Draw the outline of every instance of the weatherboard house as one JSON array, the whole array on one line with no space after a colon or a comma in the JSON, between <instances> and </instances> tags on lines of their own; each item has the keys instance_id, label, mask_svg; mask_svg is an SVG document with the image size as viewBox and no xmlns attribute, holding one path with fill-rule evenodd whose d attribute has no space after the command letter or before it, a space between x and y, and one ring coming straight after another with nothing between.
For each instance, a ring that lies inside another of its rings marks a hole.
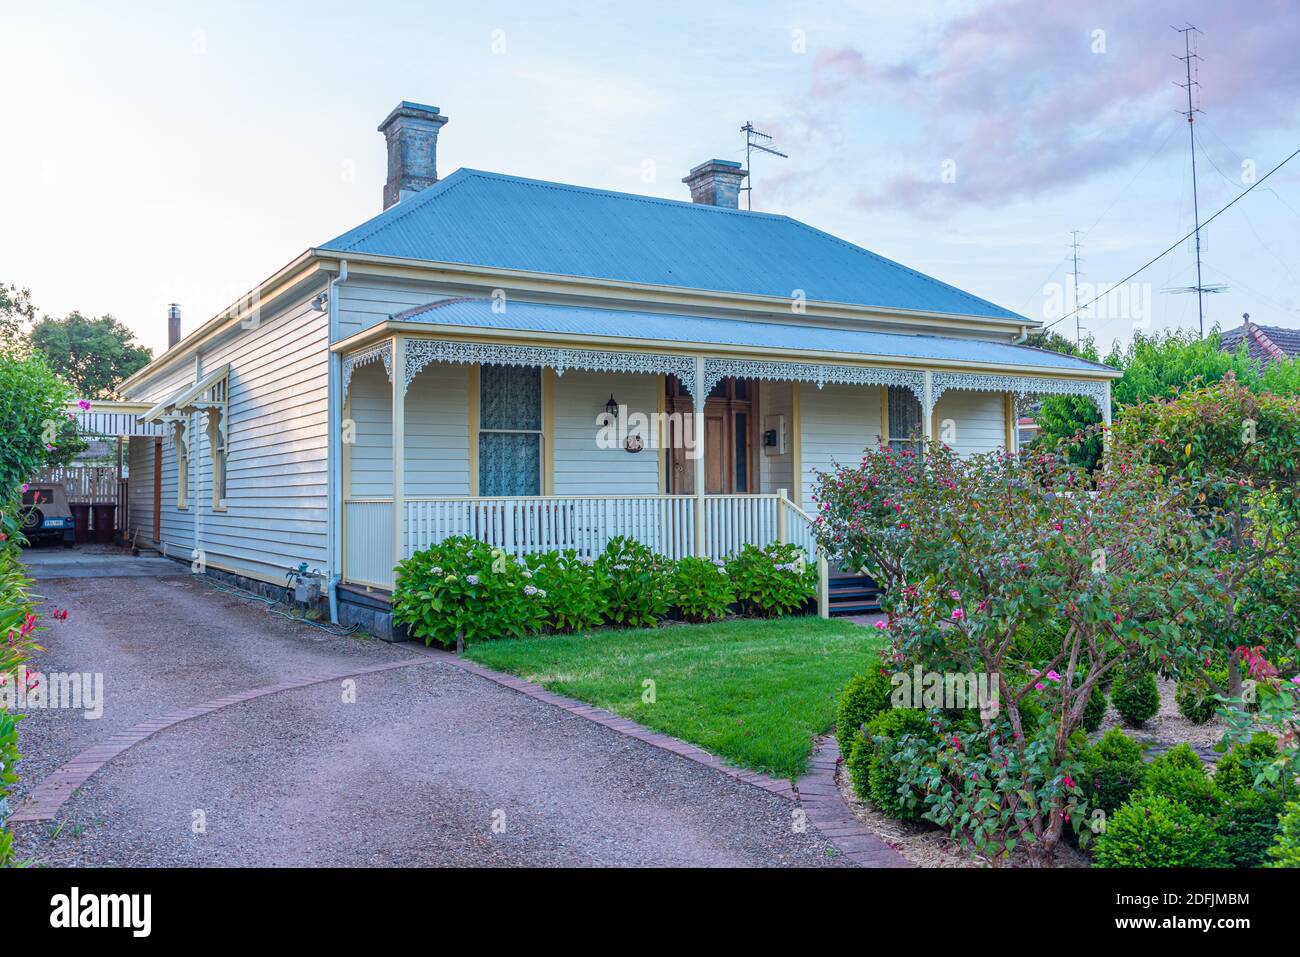
<instances>
[{"instance_id":1,"label":"weatherboard house","mask_svg":"<svg viewBox=\"0 0 1300 957\"><path fill-rule=\"evenodd\" d=\"M1067 394L1090 398L1109 417L1109 367L1021 345L1038 323L795 220L736 208L745 172L737 163L713 159L689 171L690 203L463 169L438 179L435 146L446 117L437 108L402 102L383 121L389 166L382 213L299 256L183 339L176 320L169 349L121 385L124 401L101 413L129 419L129 536L178 559L253 581L278 584L301 562L323 574L332 615L388 634L385 610L397 561L450 535L473 535L513 553L564 547L594 555L614 536L631 535L668 556L726 556L748 543L792 540L818 559L810 530L816 475L878 443L940 437L964 454L1016 446L1016 403L1033 396Z\"/></svg>"}]
</instances>

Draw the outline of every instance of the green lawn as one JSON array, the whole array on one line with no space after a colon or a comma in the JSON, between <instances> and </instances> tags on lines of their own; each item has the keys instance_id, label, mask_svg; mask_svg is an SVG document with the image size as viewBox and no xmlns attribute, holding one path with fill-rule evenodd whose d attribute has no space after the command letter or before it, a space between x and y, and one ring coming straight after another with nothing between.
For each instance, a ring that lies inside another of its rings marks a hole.
<instances>
[{"instance_id":1,"label":"green lawn","mask_svg":"<svg viewBox=\"0 0 1300 957\"><path fill-rule=\"evenodd\" d=\"M467 648L466 656L486 666L518 675L553 691L593 703L646 726L693 743L740 766L792 779L805 772L813 739L832 728L839 689L875 659L881 640L877 632L848 622L804 617L772 620L737 620L705 625L682 625L643 630L602 630L583 634L488 642ZM643 703L646 679L654 681L655 703Z\"/></svg>"}]
</instances>

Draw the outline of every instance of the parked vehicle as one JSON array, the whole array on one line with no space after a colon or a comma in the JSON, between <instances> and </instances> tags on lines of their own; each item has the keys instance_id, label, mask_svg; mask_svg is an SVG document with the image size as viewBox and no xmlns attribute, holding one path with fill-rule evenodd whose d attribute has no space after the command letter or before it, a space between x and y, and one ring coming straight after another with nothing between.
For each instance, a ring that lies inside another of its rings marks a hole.
<instances>
[{"instance_id":1,"label":"parked vehicle","mask_svg":"<svg viewBox=\"0 0 1300 957\"><path fill-rule=\"evenodd\" d=\"M23 494L23 503L19 518L22 532L31 543L46 540L60 539L66 547L74 543L75 525L63 485L59 483L44 484L31 484Z\"/></svg>"}]
</instances>

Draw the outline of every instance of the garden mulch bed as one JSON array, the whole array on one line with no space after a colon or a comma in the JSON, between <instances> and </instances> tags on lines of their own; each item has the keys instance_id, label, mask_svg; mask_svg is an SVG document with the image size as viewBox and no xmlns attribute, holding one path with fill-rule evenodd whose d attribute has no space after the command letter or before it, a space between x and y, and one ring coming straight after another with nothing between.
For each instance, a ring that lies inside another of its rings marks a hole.
<instances>
[{"instance_id":1,"label":"garden mulch bed","mask_svg":"<svg viewBox=\"0 0 1300 957\"><path fill-rule=\"evenodd\" d=\"M1109 702L1106 716L1097 733L1091 736L1094 740L1112 728L1119 727L1135 741L1148 746L1144 756L1148 760L1178 744L1187 743L1198 753L1207 764L1214 765L1220 756L1213 748L1222 738L1227 728L1225 722L1217 716L1205 724L1197 725L1185 718L1178 710L1175 698L1176 683L1172 680L1156 678L1160 697L1160 709L1156 716L1139 727L1131 727L1124 724L1113 704Z\"/></svg>"},{"instance_id":2,"label":"garden mulch bed","mask_svg":"<svg viewBox=\"0 0 1300 957\"><path fill-rule=\"evenodd\" d=\"M864 825L916 866L936 868L972 868L986 866L987 862L963 849L948 836L947 832L931 824L903 822L885 815L873 805L860 799L853 793L842 761L836 771L836 783L846 804ZM1227 729L1225 723L1218 717L1203 725L1195 725L1180 714L1175 701L1175 681L1157 678L1161 704L1158 714L1139 728L1126 727L1112 704L1108 705L1107 715L1097 733L1090 736L1094 741L1111 728L1118 727L1135 740L1148 746L1144 756L1148 760L1180 743L1187 743L1210 765L1216 764L1220 755L1213 750ZM1089 858L1074 847L1063 844L1057 850L1056 867L1090 867ZM1027 858L1020 850L1012 854L1010 866L1026 866Z\"/></svg>"}]
</instances>

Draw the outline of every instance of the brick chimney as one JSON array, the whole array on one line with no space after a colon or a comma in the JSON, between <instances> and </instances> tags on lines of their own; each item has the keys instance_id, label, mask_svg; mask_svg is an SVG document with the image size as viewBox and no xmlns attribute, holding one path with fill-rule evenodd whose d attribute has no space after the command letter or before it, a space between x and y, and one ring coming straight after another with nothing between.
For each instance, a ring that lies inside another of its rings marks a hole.
<instances>
[{"instance_id":1,"label":"brick chimney","mask_svg":"<svg viewBox=\"0 0 1300 957\"><path fill-rule=\"evenodd\" d=\"M428 106L402 101L377 128L386 136L388 157L387 178L383 191L384 210L437 182L436 157L436 144L439 130L447 121L436 106Z\"/></svg>"},{"instance_id":2,"label":"brick chimney","mask_svg":"<svg viewBox=\"0 0 1300 957\"><path fill-rule=\"evenodd\" d=\"M170 349L177 345L181 338L181 316L180 305L173 303L168 305L168 344L167 348Z\"/></svg>"},{"instance_id":3,"label":"brick chimney","mask_svg":"<svg viewBox=\"0 0 1300 957\"><path fill-rule=\"evenodd\" d=\"M692 202L734 209L738 208L738 200L741 184L747 173L738 162L713 159L692 169L682 181L688 185L691 192Z\"/></svg>"}]
</instances>

